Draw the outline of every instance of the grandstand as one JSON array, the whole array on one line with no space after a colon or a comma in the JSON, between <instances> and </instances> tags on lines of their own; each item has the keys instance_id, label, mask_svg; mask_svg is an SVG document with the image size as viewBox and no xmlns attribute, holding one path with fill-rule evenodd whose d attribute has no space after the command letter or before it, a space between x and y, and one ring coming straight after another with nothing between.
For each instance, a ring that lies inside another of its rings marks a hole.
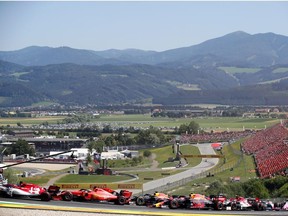
<instances>
[{"instance_id":1,"label":"grandstand","mask_svg":"<svg viewBox=\"0 0 288 216\"><path fill-rule=\"evenodd\" d=\"M273 176L277 174L286 175L285 170L288 169L288 129L284 125L286 124L278 124L271 127L261 131L259 131L243 142L241 146L244 153L254 155L255 161L260 178L268 178Z\"/></svg>"},{"instance_id":2,"label":"grandstand","mask_svg":"<svg viewBox=\"0 0 288 216\"><path fill-rule=\"evenodd\" d=\"M246 137L255 132L250 130L246 130L244 131L229 131L210 133L204 132L206 133L196 134L182 134L179 141L181 142L179 143L198 143L217 142L228 142L233 140L234 141L244 137Z\"/></svg>"},{"instance_id":3,"label":"grandstand","mask_svg":"<svg viewBox=\"0 0 288 216\"><path fill-rule=\"evenodd\" d=\"M178 141L180 143L193 143L222 142L224 141L229 142L237 140L241 138L248 137L241 145L241 148L243 152L249 155L253 155L258 173L260 178L268 178L278 174L284 175L288 175L288 128L287 130L288 121L285 121L263 130L255 131L250 130L242 131L235 131L227 132L227 131L215 133L187 134L182 134Z\"/></svg>"}]
</instances>

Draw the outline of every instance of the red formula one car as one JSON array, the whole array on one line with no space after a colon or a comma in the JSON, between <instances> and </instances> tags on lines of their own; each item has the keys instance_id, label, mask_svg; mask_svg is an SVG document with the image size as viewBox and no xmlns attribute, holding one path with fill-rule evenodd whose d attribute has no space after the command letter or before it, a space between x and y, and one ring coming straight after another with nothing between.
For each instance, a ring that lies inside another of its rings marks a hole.
<instances>
[{"instance_id":1,"label":"red formula one car","mask_svg":"<svg viewBox=\"0 0 288 216\"><path fill-rule=\"evenodd\" d=\"M51 199L56 200L71 201L73 198L73 194L69 191L60 191L60 187L54 185L50 185L52 186L49 186L48 190L47 190L51 197Z\"/></svg>"},{"instance_id":2,"label":"red formula one car","mask_svg":"<svg viewBox=\"0 0 288 216\"><path fill-rule=\"evenodd\" d=\"M10 197L19 196L31 197L39 198L43 201L49 201L51 200L51 196L50 195L46 190L46 189L35 184L19 182L21 183L19 185L13 184L8 184L0 185L0 191L2 195Z\"/></svg>"},{"instance_id":3,"label":"red formula one car","mask_svg":"<svg viewBox=\"0 0 288 216\"><path fill-rule=\"evenodd\" d=\"M87 189L82 189L75 191L71 192L73 196L73 200L84 201L98 201L113 202L116 204L120 205L129 204L131 196L132 196L132 192L125 190L121 190L118 194L118 192L108 188L94 188L93 190Z\"/></svg>"},{"instance_id":4,"label":"red formula one car","mask_svg":"<svg viewBox=\"0 0 288 216\"><path fill-rule=\"evenodd\" d=\"M218 194L220 195L210 195L209 197L213 204L213 208L216 210L225 210L227 205L229 202L228 198L224 195L222 194Z\"/></svg>"}]
</instances>

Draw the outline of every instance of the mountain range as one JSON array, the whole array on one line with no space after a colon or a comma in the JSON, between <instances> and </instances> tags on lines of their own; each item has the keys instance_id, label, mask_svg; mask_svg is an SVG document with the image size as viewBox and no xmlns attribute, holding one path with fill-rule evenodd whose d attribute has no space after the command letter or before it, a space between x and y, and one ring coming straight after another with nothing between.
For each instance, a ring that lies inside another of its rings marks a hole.
<instances>
[{"instance_id":1,"label":"mountain range","mask_svg":"<svg viewBox=\"0 0 288 216\"><path fill-rule=\"evenodd\" d=\"M0 51L0 106L29 106L33 104L43 102L78 105L89 104L101 105L131 103L144 103L148 101L155 103L168 104L189 104L206 103L234 105L263 105L288 104L287 80L288 76L288 37L271 33L255 34L253 35L239 31L209 40L197 45L160 52L139 50L135 49L119 50L112 49L103 51L83 50L66 47L53 48L33 46L14 51Z\"/></svg>"}]
</instances>

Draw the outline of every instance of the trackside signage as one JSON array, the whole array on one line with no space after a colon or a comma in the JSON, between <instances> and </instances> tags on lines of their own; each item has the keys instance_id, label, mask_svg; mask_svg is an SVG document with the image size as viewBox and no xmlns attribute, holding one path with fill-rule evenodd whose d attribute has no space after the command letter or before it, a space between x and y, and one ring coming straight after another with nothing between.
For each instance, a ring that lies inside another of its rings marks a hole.
<instances>
[{"instance_id":1,"label":"trackside signage","mask_svg":"<svg viewBox=\"0 0 288 216\"><path fill-rule=\"evenodd\" d=\"M142 190L143 184L138 183L134 184L127 184L123 183L119 184L111 183L81 183L77 184L53 184L63 189L93 189L94 187L101 188L108 188L116 190L117 189L138 189Z\"/></svg>"},{"instance_id":2,"label":"trackside signage","mask_svg":"<svg viewBox=\"0 0 288 216\"><path fill-rule=\"evenodd\" d=\"M63 189L78 189L79 188L79 184L58 184L56 185Z\"/></svg>"},{"instance_id":3,"label":"trackside signage","mask_svg":"<svg viewBox=\"0 0 288 216\"><path fill-rule=\"evenodd\" d=\"M108 187L107 184L90 184L88 188L93 189L94 187L101 188L107 188ZM112 187L111 189L113 189ZM110 187L109 186L109 188L110 188Z\"/></svg>"}]
</instances>

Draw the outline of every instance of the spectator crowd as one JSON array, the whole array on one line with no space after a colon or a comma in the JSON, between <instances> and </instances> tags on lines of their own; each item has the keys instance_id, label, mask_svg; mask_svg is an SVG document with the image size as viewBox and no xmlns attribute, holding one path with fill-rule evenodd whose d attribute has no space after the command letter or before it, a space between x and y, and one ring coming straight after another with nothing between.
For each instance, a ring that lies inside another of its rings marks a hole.
<instances>
[{"instance_id":1,"label":"spectator crowd","mask_svg":"<svg viewBox=\"0 0 288 216\"><path fill-rule=\"evenodd\" d=\"M190 134L183 134L178 141L180 143L200 143L225 142L229 142L237 140L241 138L248 137L241 145L241 148L244 153L254 156L257 169L260 178L268 178L273 176L277 174L284 175L288 176L288 128L287 130L288 121L285 121L263 130L257 131L245 130L247 131L228 131L212 133Z\"/></svg>"},{"instance_id":2,"label":"spectator crowd","mask_svg":"<svg viewBox=\"0 0 288 216\"><path fill-rule=\"evenodd\" d=\"M284 172L288 169L288 130L285 126L285 124L278 124L271 127L261 131L257 132L249 138L242 143L242 149L245 153L249 154L253 154L257 168L259 174L261 178L266 178L271 177L277 174L286 175L288 174Z\"/></svg>"},{"instance_id":3,"label":"spectator crowd","mask_svg":"<svg viewBox=\"0 0 288 216\"><path fill-rule=\"evenodd\" d=\"M240 139L241 138L246 137L252 134L254 132L250 130L246 130L244 131L233 131L215 132L211 133L191 134L185 134L181 135L180 139L180 143L200 143L221 142L228 142Z\"/></svg>"}]
</instances>

